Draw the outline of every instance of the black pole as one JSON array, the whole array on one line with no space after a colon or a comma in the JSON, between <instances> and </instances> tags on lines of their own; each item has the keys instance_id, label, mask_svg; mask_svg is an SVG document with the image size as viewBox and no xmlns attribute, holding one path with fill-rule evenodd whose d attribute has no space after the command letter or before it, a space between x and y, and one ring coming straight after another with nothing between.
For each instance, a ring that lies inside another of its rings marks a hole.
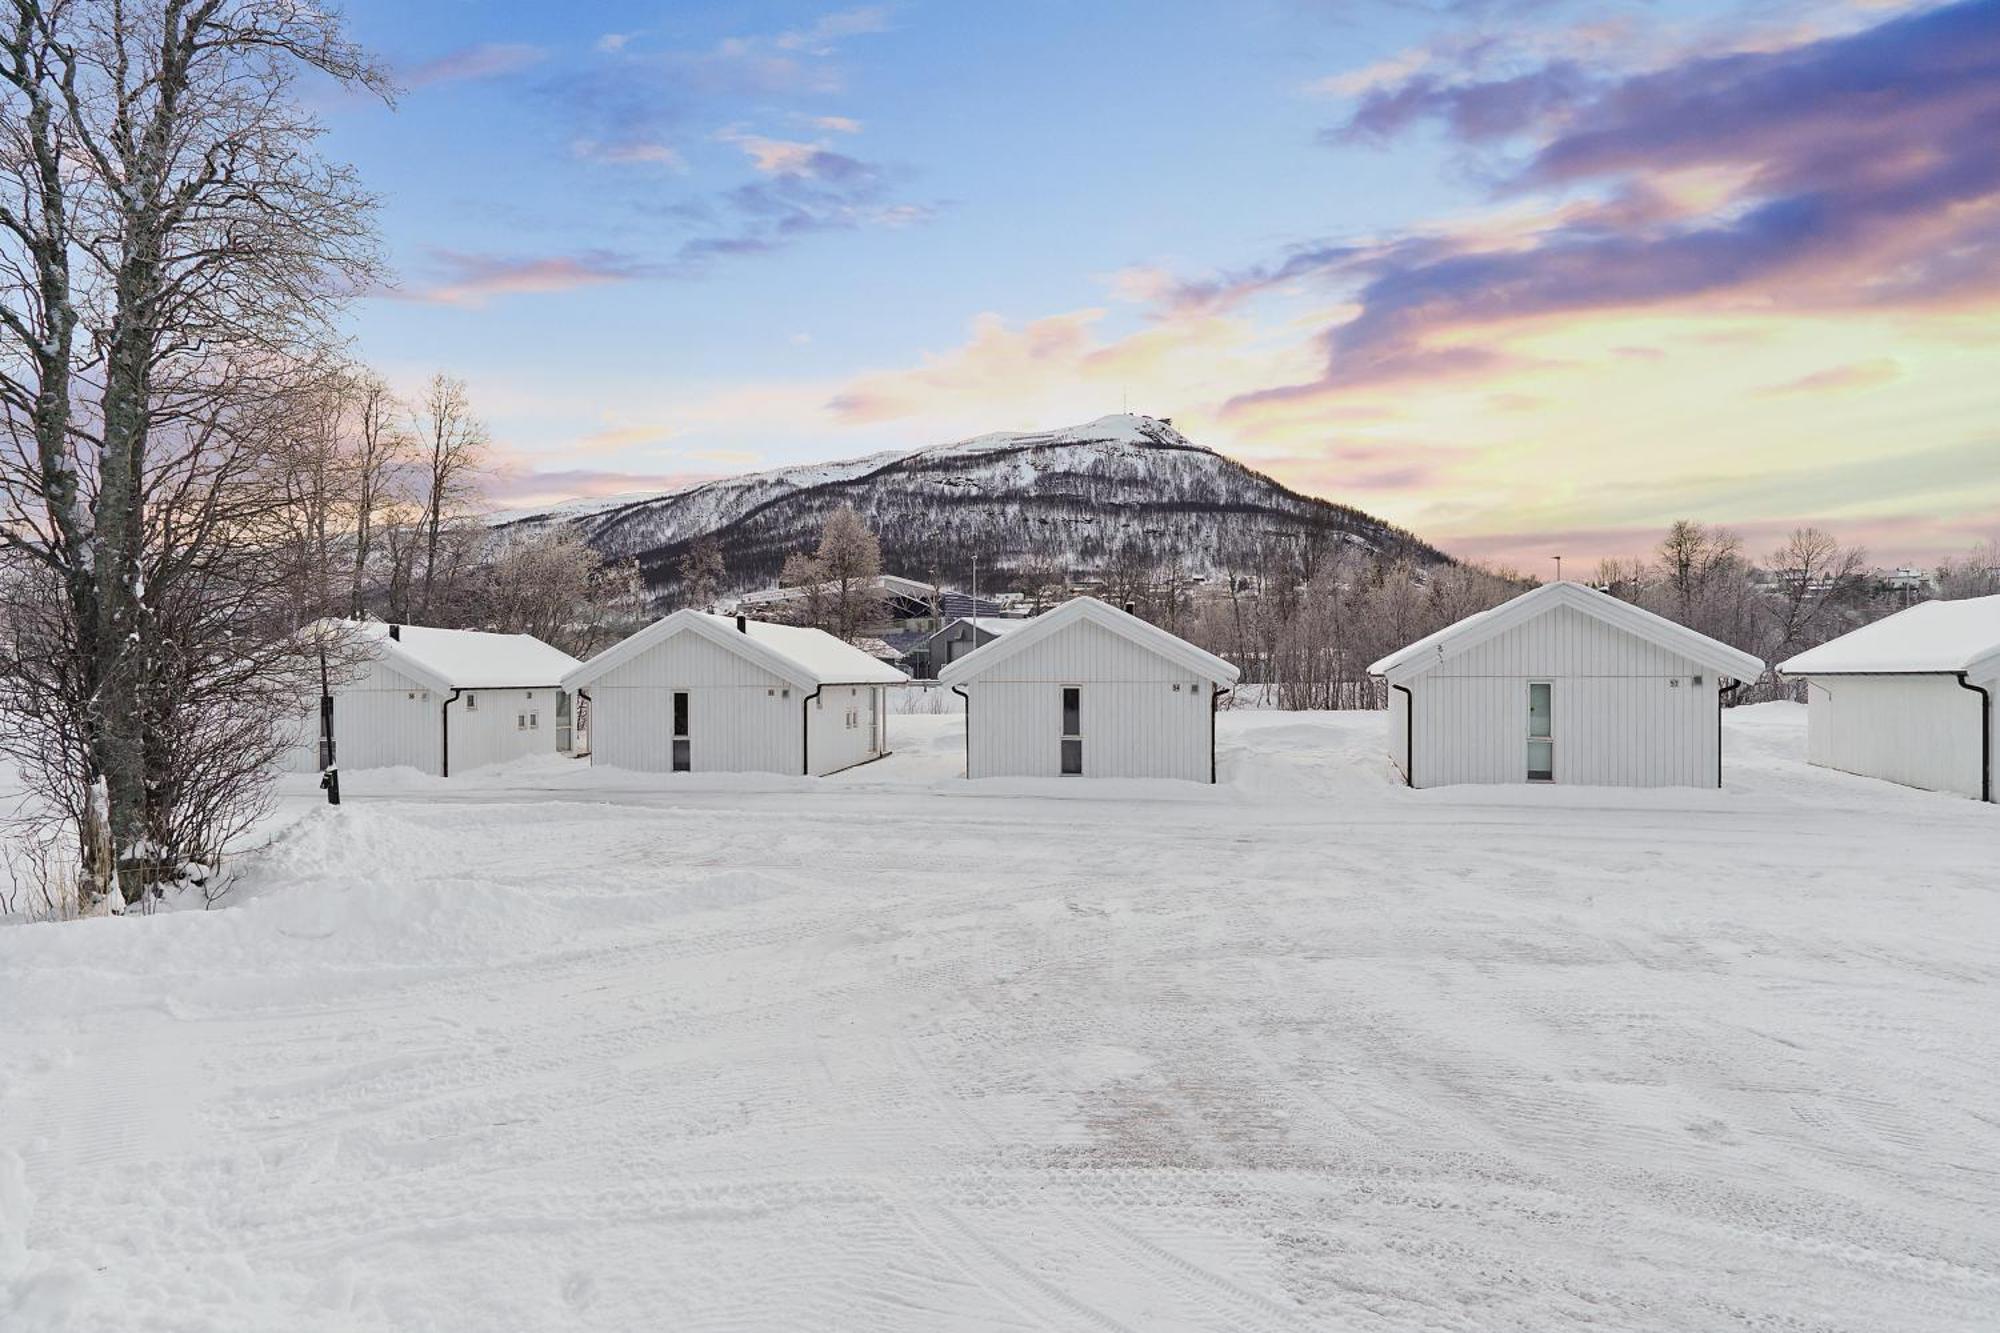
<instances>
[{"instance_id":1,"label":"black pole","mask_svg":"<svg viewBox=\"0 0 2000 1333\"><path fill-rule=\"evenodd\" d=\"M341 802L334 730L334 701L330 691L330 681L323 641L319 652L322 683L320 706L322 756L322 772L321 787L326 791L329 805L338 806Z\"/></svg>"}]
</instances>

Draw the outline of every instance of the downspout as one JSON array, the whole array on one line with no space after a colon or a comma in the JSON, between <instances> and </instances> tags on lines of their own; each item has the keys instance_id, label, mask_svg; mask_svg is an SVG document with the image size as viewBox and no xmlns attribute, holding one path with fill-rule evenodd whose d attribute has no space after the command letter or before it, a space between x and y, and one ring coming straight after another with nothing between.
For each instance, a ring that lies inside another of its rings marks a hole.
<instances>
[{"instance_id":1,"label":"downspout","mask_svg":"<svg viewBox=\"0 0 2000 1333\"><path fill-rule=\"evenodd\" d=\"M1717 747L1716 774L1716 786L1719 791L1723 786L1723 764L1722 751L1723 743L1722 716L1725 696L1732 696L1743 687L1744 682L1732 678L1729 685L1719 690L1717 696L1716 725Z\"/></svg>"},{"instance_id":2,"label":"downspout","mask_svg":"<svg viewBox=\"0 0 2000 1333\"><path fill-rule=\"evenodd\" d=\"M1961 688L1977 693L1982 698L1981 717L1981 802L1993 803L1992 766L1992 697L1987 687L1971 684L1965 671L1955 673L1957 681Z\"/></svg>"},{"instance_id":3,"label":"downspout","mask_svg":"<svg viewBox=\"0 0 2000 1333\"><path fill-rule=\"evenodd\" d=\"M961 686L952 686L950 691L959 696L963 701L966 720L965 731L965 777L970 779L970 699Z\"/></svg>"},{"instance_id":4,"label":"downspout","mask_svg":"<svg viewBox=\"0 0 2000 1333\"><path fill-rule=\"evenodd\" d=\"M463 687L454 687L450 695L441 706L442 733L441 738L441 776L449 778L449 706L459 699Z\"/></svg>"},{"instance_id":5,"label":"downspout","mask_svg":"<svg viewBox=\"0 0 2000 1333\"><path fill-rule=\"evenodd\" d=\"M590 710L588 706L591 701L587 690L579 689L573 692L576 699L581 701L585 706L580 715L588 719ZM574 739L579 712L573 704L571 721L572 727L572 744L574 748ZM590 758L594 767L594 755L591 748L585 748L577 757ZM590 734L590 730L586 727L585 732L587 738Z\"/></svg>"},{"instance_id":6,"label":"downspout","mask_svg":"<svg viewBox=\"0 0 2000 1333\"><path fill-rule=\"evenodd\" d=\"M1414 694L1407 686L1395 685L1391 687L1403 693L1406 699L1405 754L1405 762L1404 769L1407 787L1414 789Z\"/></svg>"},{"instance_id":7,"label":"downspout","mask_svg":"<svg viewBox=\"0 0 2000 1333\"><path fill-rule=\"evenodd\" d=\"M813 701L819 697L824 687L822 683L802 699L802 776L810 776L809 737L811 711L810 707Z\"/></svg>"},{"instance_id":8,"label":"downspout","mask_svg":"<svg viewBox=\"0 0 2000 1333\"><path fill-rule=\"evenodd\" d=\"M1211 693L1211 786L1218 782L1217 757L1217 725L1220 701L1223 696L1233 692L1229 689L1217 686Z\"/></svg>"}]
</instances>

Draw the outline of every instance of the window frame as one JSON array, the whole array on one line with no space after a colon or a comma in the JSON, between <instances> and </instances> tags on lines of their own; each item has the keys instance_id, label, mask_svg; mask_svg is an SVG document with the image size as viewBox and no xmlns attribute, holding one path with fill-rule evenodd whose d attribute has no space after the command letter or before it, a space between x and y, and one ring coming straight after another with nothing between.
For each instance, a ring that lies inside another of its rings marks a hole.
<instances>
[{"instance_id":1,"label":"window frame","mask_svg":"<svg viewBox=\"0 0 2000 1333\"><path fill-rule=\"evenodd\" d=\"M1555 779L1554 679L1530 679L1527 683L1527 727L1525 764L1526 780L1535 783L1553 783ZM1534 730L1534 696L1537 688L1544 690L1547 703L1545 729L1547 734L1537 735ZM1532 766L1535 745L1547 746L1548 764L1546 770L1538 771Z\"/></svg>"},{"instance_id":2,"label":"window frame","mask_svg":"<svg viewBox=\"0 0 2000 1333\"><path fill-rule=\"evenodd\" d=\"M1082 685L1063 684L1060 688L1059 774L1063 776L1080 776L1084 774L1082 711Z\"/></svg>"}]
</instances>

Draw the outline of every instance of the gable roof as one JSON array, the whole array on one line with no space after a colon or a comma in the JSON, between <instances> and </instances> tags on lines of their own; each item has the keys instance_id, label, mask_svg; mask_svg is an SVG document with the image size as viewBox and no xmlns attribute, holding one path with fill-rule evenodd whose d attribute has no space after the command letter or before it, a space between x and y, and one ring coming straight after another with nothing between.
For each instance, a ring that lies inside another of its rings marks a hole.
<instances>
[{"instance_id":1,"label":"gable roof","mask_svg":"<svg viewBox=\"0 0 2000 1333\"><path fill-rule=\"evenodd\" d=\"M1031 620L1019 622L1021 627L990 641L941 669L937 679L949 686L977 677L1032 646L1075 624L1087 622L1096 625L1152 651L1202 677L1227 686L1235 683L1241 673L1236 666L1146 621L1087 596L1077 597Z\"/></svg>"},{"instance_id":2,"label":"gable roof","mask_svg":"<svg viewBox=\"0 0 2000 1333\"><path fill-rule=\"evenodd\" d=\"M951 619L939 629L922 635L921 641L926 642L943 634L958 625L971 625L977 630L997 637L1011 632L1031 623L1031 618L1010 618L961 616Z\"/></svg>"},{"instance_id":3,"label":"gable roof","mask_svg":"<svg viewBox=\"0 0 2000 1333\"><path fill-rule=\"evenodd\" d=\"M1988 673L2000 674L2000 595L1968 599L1920 603L1790 658L1778 668L1787 675L1841 674Z\"/></svg>"},{"instance_id":4,"label":"gable roof","mask_svg":"<svg viewBox=\"0 0 2000 1333\"><path fill-rule=\"evenodd\" d=\"M532 636L407 625L392 626L379 621L328 620L320 623L334 633L358 642L399 671L434 690L447 693L455 689L490 689L516 687L552 687L579 663L576 658Z\"/></svg>"},{"instance_id":5,"label":"gable roof","mask_svg":"<svg viewBox=\"0 0 2000 1333\"><path fill-rule=\"evenodd\" d=\"M741 632L735 618L681 609L593 657L563 677L564 689L581 688L678 633L693 633L727 650L737 653L803 689L829 684L891 684L907 682L906 674L819 629L745 620Z\"/></svg>"},{"instance_id":6,"label":"gable roof","mask_svg":"<svg viewBox=\"0 0 2000 1333\"><path fill-rule=\"evenodd\" d=\"M1755 680L1765 668L1761 659L1581 583L1559 582L1541 585L1497 607L1469 616L1376 661L1368 669L1371 674L1403 679L1464 652L1542 614L1567 607L1738 680Z\"/></svg>"}]
</instances>

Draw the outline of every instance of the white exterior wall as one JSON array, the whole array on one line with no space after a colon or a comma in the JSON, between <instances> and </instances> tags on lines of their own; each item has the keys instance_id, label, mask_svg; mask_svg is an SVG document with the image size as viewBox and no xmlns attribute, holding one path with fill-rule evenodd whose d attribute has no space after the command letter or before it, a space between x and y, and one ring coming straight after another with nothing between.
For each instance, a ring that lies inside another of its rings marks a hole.
<instances>
[{"instance_id":1,"label":"white exterior wall","mask_svg":"<svg viewBox=\"0 0 2000 1333\"><path fill-rule=\"evenodd\" d=\"M886 740L878 745L877 738L883 737L883 686L865 685L825 685L811 706L809 719L811 772L815 775L826 775L876 758L887 751Z\"/></svg>"},{"instance_id":2,"label":"white exterior wall","mask_svg":"<svg viewBox=\"0 0 2000 1333\"><path fill-rule=\"evenodd\" d=\"M1403 682L1413 694L1415 785L1527 783L1528 685L1538 680L1551 682L1555 783L1624 786L1717 786L1719 679L1713 670L1569 607L1557 607ZM1401 742L1392 702L1392 741L1399 764Z\"/></svg>"},{"instance_id":3,"label":"white exterior wall","mask_svg":"<svg viewBox=\"0 0 2000 1333\"><path fill-rule=\"evenodd\" d=\"M1809 680L1808 757L1813 764L1920 788L1978 798L1981 793L1981 697L1948 675L1820 676Z\"/></svg>"},{"instance_id":4,"label":"white exterior wall","mask_svg":"<svg viewBox=\"0 0 2000 1333\"><path fill-rule=\"evenodd\" d=\"M449 758L451 773L457 774L488 765L530 756L557 753L557 688L553 686L465 691L449 708ZM532 724L524 730L519 724L524 717ZM348 767L344 748L341 754L343 768ZM476 699L476 706L468 708L467 699Z\"/></svg>"},{"instance_id":5,"label":"white exterior wall","mask_svg":"<svg viewBox=\"0 0 2000 1333\"><path fill-rule=\"evenodd\" d=\"M673 693L689 692L690 761L693 772L767 772L800 774L802 763L804 690L693 632L676 633L584 687L591 700L591 762L641 771L672 771Z\"/></svg>"},{"instance_id":6,"label":"white exterior wall","mask_svg":"<svg viewBox=\"0 0 2000 1333\"><path fill-rule=\"evenodd\" d=\"M962 686L970 701L968 713L968 777L1061 776L1062 688L1080 686L1084 777L1170 778L1204 782L1212 780L1212 681L1090 621L1078 621L1020 651Z\"/></svg>"},{"instance_id":7,"label":"white exterior wall","mask_svg":"<svg viewBox=\"0 0 2000 1333\"><path fill-rule=\"evenodd\" d=\"M435 776L441 772L442 724L439 710L443 696L378 659L371 661L358 679L334 689L334 734L339 767L345 771L406 765ZM281 763L286 772L314 772L318 770L318 697L314 695L301 728L302 740Z\"/></svg>"}]
</instances>

